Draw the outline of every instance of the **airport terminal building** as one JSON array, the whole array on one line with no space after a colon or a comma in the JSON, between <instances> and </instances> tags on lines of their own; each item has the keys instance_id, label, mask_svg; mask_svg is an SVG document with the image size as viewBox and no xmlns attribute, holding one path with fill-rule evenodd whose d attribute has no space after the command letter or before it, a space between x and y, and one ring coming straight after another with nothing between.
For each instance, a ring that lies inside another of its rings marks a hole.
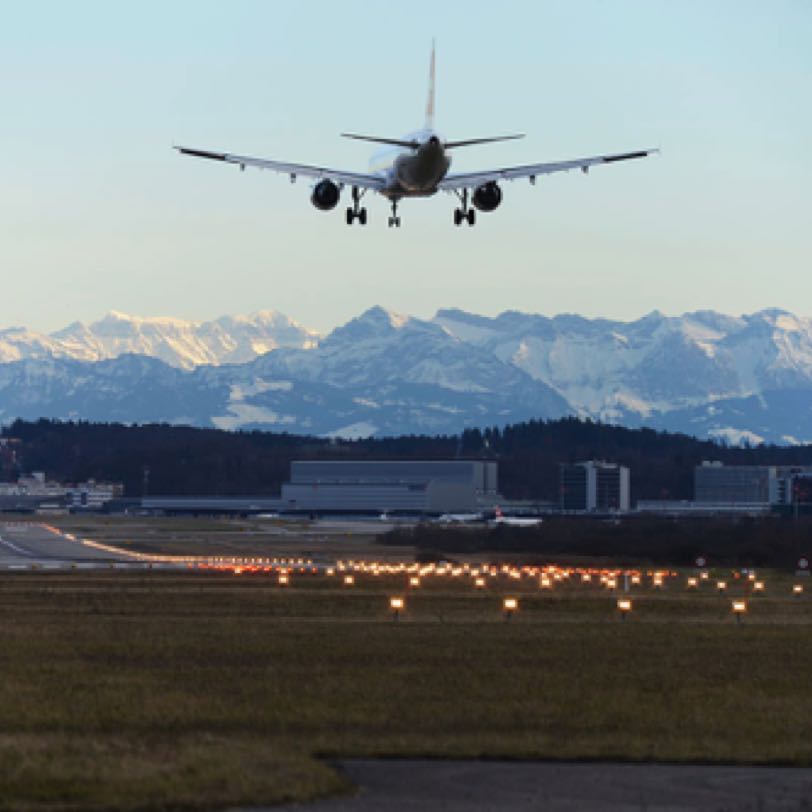
<instances>
[{"instance_id":1,"label":"airport terminal building","mask_svg":"<svg viewBox=\"0 0 812 812\"><path fill-rule=\"evenodd\" d=\"M575 512L579 513L588 512L608 513L613 512L627 512L630 508L630 470L626 467L612 463L592 460L573 464L560 464L560 510L566 513Z\"/></svg>"},{"instance_id":2,"label":"airport terminal building","mask_svg":"<svg viewBox=\"0 0 812 812\"><path fill-rule=\"evenodd\" d=\"M476 511L493 505L498 499L498 463L491 461L465 460L389 461L292 461L290 482L282 484L280 508L286 512L343 513L387 513L438 514Z\"/></svg>"}]
</instances>

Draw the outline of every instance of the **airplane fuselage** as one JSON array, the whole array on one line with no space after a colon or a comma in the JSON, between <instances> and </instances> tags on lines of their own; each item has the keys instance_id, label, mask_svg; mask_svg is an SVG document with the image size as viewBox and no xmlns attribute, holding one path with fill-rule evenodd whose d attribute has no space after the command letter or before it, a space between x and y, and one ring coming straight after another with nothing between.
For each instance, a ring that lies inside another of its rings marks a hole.
<instances>
[{"instance_id":1,"label":"airplane fuselage","mask_svg":"<svg viewBox=\"0 0 812 812\"><path fill-rule=\"evenodd\" d=\"M403 141L417 141L420 146L416 149L397 147L388 147L375 153L370 164L371 171L382 176L386 184L381 193L392 200L404 197L426 197L436 193L438 185L448 172L451 164L451 159L443 146L445 142L441 136L432 130L422 130L404 137Z\"/></svg>"}]
</instances>

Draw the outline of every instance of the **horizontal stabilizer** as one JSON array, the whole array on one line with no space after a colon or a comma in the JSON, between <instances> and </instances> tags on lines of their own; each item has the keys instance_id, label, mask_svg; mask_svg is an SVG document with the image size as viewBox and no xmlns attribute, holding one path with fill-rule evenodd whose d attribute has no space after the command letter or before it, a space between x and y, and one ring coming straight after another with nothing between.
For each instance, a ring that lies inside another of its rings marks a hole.
<instances>
[{"instance_id":1,"label":"horizontal stabilizer","mask_svg":"<svg viewBox=\"0 0 812 812\"><path fill-rule=\"evenodd\" d=\"M445 148L448 149L489 143L503 141L525 138L524 134L514 134L501 136L480 138L454 141L445 142Z\"/></svg>"},{"instance_id":2,"label":"horizontal stabilizer","mask_svg":"<svg viewBox=\"0 0 812 812\"><path fill-rule=\"evenodd\" d=\"M395 146L404 148L415 149L419 149L419 143L415 140L410 141L372 136L363 135L348 133L341 133L342 137L358 140Z\"/></svg>"}]
</instances>

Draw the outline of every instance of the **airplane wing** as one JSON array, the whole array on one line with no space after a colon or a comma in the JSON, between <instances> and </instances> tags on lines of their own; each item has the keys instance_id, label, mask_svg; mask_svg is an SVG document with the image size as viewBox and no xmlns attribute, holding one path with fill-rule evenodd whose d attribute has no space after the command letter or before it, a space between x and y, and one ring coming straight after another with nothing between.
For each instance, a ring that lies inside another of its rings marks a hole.
<instances>
[{"instance_id":1,"label":"airplane wing","mask_svg":"<svg viewBox=\"0 0 812 812\"><path fill-rule=\"evenodd\" d=\"M175 146L181 154L239 165L242 170L247 166L270 170L289 175L293 181L298 175L320 179L328 179L339 185L353 185L364 189L379 190L385 187L384 177L371 174L350 172L323 167L291 163L218 152Z\"/></svg>"},{"instance_id":2,"label":"airplane wing","mask_svg":"<svg viewBox=\"0 0 812 812\"><path fill-rule=\"evenodd\" d=\"M468 173L449 174L438 185L439 190L451 191L477 187L489 182L527 178L533 183L537 176L576 169L580 169L586 173L591 166L611 163L644 157L660 151L657 149L646 149L632 152L604 155L566 161L519 166Z\"/></svg>"}]
</instances>

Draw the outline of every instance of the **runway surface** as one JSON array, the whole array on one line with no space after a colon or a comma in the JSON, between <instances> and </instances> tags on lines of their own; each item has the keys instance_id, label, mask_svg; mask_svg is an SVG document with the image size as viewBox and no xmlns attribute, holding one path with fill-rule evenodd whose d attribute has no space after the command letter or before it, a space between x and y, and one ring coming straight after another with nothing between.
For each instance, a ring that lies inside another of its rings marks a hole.
<instances>
[{"instance_id":1,"label":"runway surface","mask_svg":"<svg viewBox=\"0 0 812 812\"><path fill-rule=\"evenodd\" d=\"M84 543L80 538L50 529L45 525L30 523L0 523L0 569L12 570L21 569L55 569L107 567L111 564L143 567L147 565L123 553L117 554L97 549Z\"/></svg>"},{"instance_id":2,"label":"runway surface","mask_svg":"<svg viewBox=\"0 0 812 812\"><path fill-rule=\"evenodd\" d=\"M611 764L402 760L351 760L337 765L361 790L355 797L323 801L312 804L275 807L275 811L324 812L417 812L421 810L442 810L446 812L482 812L489 810L564 812L757 812L786 812L812 809L812 769L790 768Z\"/></svg>"}]
</instances>

